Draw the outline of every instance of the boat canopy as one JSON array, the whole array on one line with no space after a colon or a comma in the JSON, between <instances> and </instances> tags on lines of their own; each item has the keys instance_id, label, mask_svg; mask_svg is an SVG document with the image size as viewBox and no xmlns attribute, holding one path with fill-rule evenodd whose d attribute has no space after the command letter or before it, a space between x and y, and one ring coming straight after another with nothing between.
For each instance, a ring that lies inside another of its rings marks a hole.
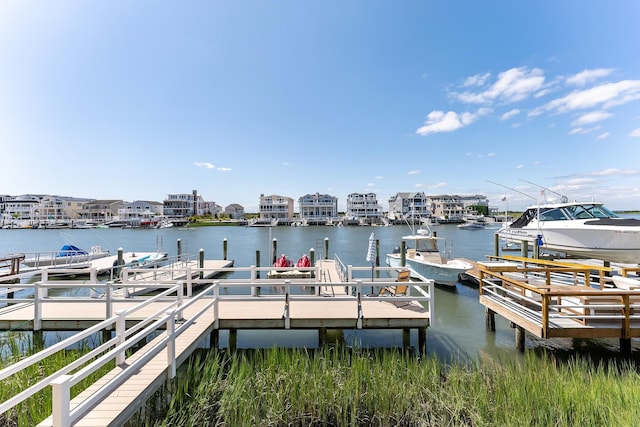
<instances>
[{"instance_id":1,"label":"boat canopy","mask_svg":"<svg viewBox=\"0 0 640 427\"><path fill-rule=\"evenodd\" d=\"M538 217L540 221L551 221L574 220L588 219L621 218L600 204L596 203L573 203L569 204L563 204L550 206L530 207L515 221L511 224L510 228L522 228Z\"/></svg>"},{"instance_id":2,"label":"boat canopy","mask_svg":"<svg viewBox=\"0 0 640 427\"><path fill-rule=\"evenodd\" d=\"M73 256L84 255L88 255L88 252L82 249L81 249L74 245L63 245L60 251L58 252L57 257Z\"/></svg>"},{"instance_id":3,"label":"boat canopy","mask_svg":"<svg viewBox=\"0 0 640 427\"><path fill-rule=\"evenodd\" d=\"M413 235L409 236L404 236L403 238L407 243L407 249L411 248L416 250L420 252L439 252L437 242L439 238L432 236Z\"/></svg>"}]
</instances>

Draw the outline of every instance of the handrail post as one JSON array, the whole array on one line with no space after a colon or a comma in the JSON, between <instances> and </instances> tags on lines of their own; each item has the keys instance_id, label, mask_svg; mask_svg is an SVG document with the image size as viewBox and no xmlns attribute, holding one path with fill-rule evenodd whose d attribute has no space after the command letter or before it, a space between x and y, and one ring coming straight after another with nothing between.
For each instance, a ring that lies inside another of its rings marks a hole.
<instances>
[{"instance_id":1,"label":"handrail post","mask_svg":"<svg viewBox=\"0 0 640 427\"><path fill-rule=\"evenodd\" d=\"M111 281L107 281L106 286L106 291L105 289L106 295L105 294L106 305L106 316L105 318L107 319L113 316L113 282Z\"/></svg>"},{"instance_id":2,"label":"handrail post","mask_svg":"<svg viewBox=\"0 0 640 427\"><path fill-rule=\"evenodd\" d=\"M51 381L52 391L52 419L54 427L67 427L71 425L70 410L70 379L73 377L69 375L61 375Z\"/></svg>"},{"instance_id":3,"label":"handrail post","mask_svg":"<svg viewBox=\"0 0 640 427\"><path fill-rule=\"evenodd\" d=\"M219 329L219 288L220 282L221 281L217 280L213 282L214 286L213 291L213 306L214 314L213 312L214 324L214 329Z\"/></svg>"},{"instance_id":4,"label":"handrail post","mask_svg":"<svg viewBox=\"0 0 640 427\"><path fill-rule=\"evenodd\" d=\"M33 327L34 331L39 331L42 327L42 306L43 302L42 287L42 283L37 281L34 285L34 316Z\"/></svg>"},{"instance_id":5,"label":"handrail post","mask_svg":"<svg viewBox=\"0 0 640 427\"><path fill-rule=\"evenodd\" d=\"M255 283L256 281L256 274L257 274L255 265L251 265L250 268L250 283ZM255 296L254 297L259 295L259 287L252 286L251 289L251 296Z\"/></svg>"},{"instance_id":6,"label":"handrail post","mask_svg":"<svg viewBox=\"0 0 640 427\"><path fill-rule=\"evenodd\" d=\"M118 316L116 322L116 346L122 345L126 340L126 310L118 310L116 314ZM124 351L121 351L116 354L116 365L121 366L125 361L125 356L126 356Z\"/></svg>"},{"instance_id":7,"label":"handrail post","mask_svg":"<svg viewBox=\"0 0 640 427\"><path fill-rule=\"evenodd\" d=\"M542 302L541 300L542 308L542 334L544 338L548 337L549 314L549 297L546 291L542 295Z\"/></svg>"},{"instance_id":8,"label":"handrail post","mask_svg":"<svg viewBox=\"0 0 640 427\"><path fill-rule=\"evenodd\" d=\"M434 301L435 293L435 282L434 280L430 280L428 287L429 291L429 315L430 323L434 317L434 309L435 305Z\"/></svg>"},{"instance_id":9,"label":"handrail post","mask_svg":"<svg viewBox=\"0 0 640 427\"><path fill-rule=\"evenodd\" d=\"M291 281L290 280L286 280L284 281L285 287L285 308L284 313L285 329L290 329L290 285Z\"/></svg>"},{"instance_id":10,"label":"handrail post","mask_svg":"<svg viewBox=\"0 0 640 427\"><path fill-rule=\"evenodd\" d=\"M177 318L179 319L183 319L183 312L182 307L184 303L184 284L182 281L178 281L177 284L177 295L178 305Z\"/></svg>"},{"instance_id":11,"label":"handrail post","mask_svg":"<svg viewBox=\"0 0 640 427\"><path fill-rule=\"evenodd\" d=\"M362 279L357 279L356 282L357 304L357 321L356 328L358 329L362 329L362 319L363 315L361 301Z\"/></svg>"},{"instance_id":12,"label":"handrail post","mask_svg":"<svg viewBox=\"0 0 640 427\"><path fill-rule=\"evenodd\" d=\"M175 320L174 313L170 310L166 312L168 316L166 328L166 332L168 337L167 349L168 379L173 379L176 375L176 362L175 339Z\"/></svg>"}]
</instances>

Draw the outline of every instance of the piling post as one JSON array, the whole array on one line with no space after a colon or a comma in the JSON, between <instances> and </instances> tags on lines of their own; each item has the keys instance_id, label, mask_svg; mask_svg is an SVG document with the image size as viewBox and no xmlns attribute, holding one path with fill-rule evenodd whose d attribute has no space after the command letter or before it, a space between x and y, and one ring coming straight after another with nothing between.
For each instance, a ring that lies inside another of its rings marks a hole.
<instances>
[{"instance_id":1,"label":"piling post","mask_svg":"<svg viewBox=\"0 0 640 427\"><path fill-rule=\"evenodd\" d=\"M123 265L124 265L123 254L123 248L119 247L117 251L117 261L116 278L120 277L121 270Z\"/></svg>"},{"instance_id":2,"label":"piling post","mask_svg":"<svg viewBox=\"0 0 640 427\"><path fill-rule=\"evenodd\" d=\"M310 264L311 267L315 267L315 252L314 248L310 248L309 250Z\"/></svg>"},{"instance_id":3,"label":"piling post","mask_svg":"<svg viewBox=\"0 0 640 427\"><path fill-rule=\"evenodd\" d=\"M495 312L492 310L486 307L485 312L485 317L486 329L490 331L495 332Z\"/></svg>"},{"instance_id":4,"label":"piling post","mask_svg":"<svg viewBox=\"0 0 640 427\"><path fill-rule=\"evenodd\" d=\"M219 329L213 329L210 334L210 348L214 350L218 350L219 346Z\"/></svg>"},{"instance_id":5,"label":"piling post","mask_svg":"<svg viewBox=\"0 0 640 427\"><path fill-rule=\"evenodd\" d=\"M402 333L403 345L403 349L407 350L410 346L410 329L408 328L403 328Z\"/></svg>"},{"instance_id":6,"label":"piling post","mask_svg":"<svg viewBox=\"0 0 640 427\"><path fill-rule=\"evenodd\" d=\"M177 258L179 262L181 259L182 250L181 239L177 239Z\"/></svg>"},{"instance_id":7,"label":"piling post","mask_svg":"<svg viewBox=\"0 0 640 427\"><path fill-rule=\"evenodd\" d=\"M228 244L227 238L224 238L223 241L223 260L227 260L227 256Z\"/></svg>"},{"instance_id":8,"label":"piling post","mask_svg":"<svg viewBox=\"0 0 640 427\"><path fill-rule=\"evenodd\" d=\"M496 232L496 234L494 234L494 256L498 256L500 255L499 250L499 236Z\"/></svg>"},{"instance_id":9,"label":"piling post","mask_svg":"<svg viewBox=\"0 0 640 427\"><path fill-rule=\"evenodd\" d=\"M426 354L426 340L427 328L425 327L421 327L419 328L418 329L418 347L419 355L422 356Z\"/></svg>"},{"instance_id":10,"label":"piling post","mask_svg":"<svg viewBox=\"0 0 640 427\"><path fill-rule=\"evenodd\" d=\"M318 347L321 348L325 346L327 342L327 328L325 327L320 327L318 331Z\"/></svg>"},{"instance_id":11,"label":"piling post","mask_svg":"<svg viewBox=\"0 0 640 427\"><path fill-rule=\"evenodd\" d=\"M524 239L521 243L521 257L525 257L524 258L528 257L528 242L525 240Z\"/></svg>"},{"instance_id":12,"label":"piling post","mask_svg":"<svg viewBox=\"0 0 640 427\"><path fill-rule=\"evenodd\" d=\"M274 264L275 264L278 255L277 254L277 239L275 238L273 238L272 243L272 251L273 257L271 261L272 266Z\"/></svg>"},{"instance_id":13,"label":"piling post","mask_svg":"<svg viewBox=\"0 0 640 427\"><path fill-rule=\"evenodd\" d=\"M228 347L230 351L235 351L237 348L237 329L230 329L229 332L229 340Z\"/></svg>"},{"instance_id":14,"label":"piling post","mask_svg":"<svg viewBox=\"0 0 640 427\"><path fill-rule=\"evenodd\" d=\"M255 257L255 264L257 268L256 273L256 278L259 279L260 279L260 250L256 250Z\"/></svg>"},{"instance_id":15,"label":"piling post","mask_svg":"<svg viewBox=\"0 0 640 427\"><path fill-rule=\"evenodd\" d=\"M525 335L526 333L524 328L520 326L516 325L515 332L516 349L521 352L523 352L525 348Z\"/></svg>"},{"instance_id":16,"label":"piling post","mask_svg":"<svg viewBox=\"0 0 640 427\"><path fill-rule=\"evenodd\" d=\"M199 278L202 279L204 278L204 272L202 269L204 269L204 250L202 247L199 251L199 268L202 270L200 270L199 274Z\"/></svg>"},{"instance_id":17,"label":"piling post","mask_svg":"<svg viewBox=\"0 0 640 427\"><path fill-rule=\"evenodd\" d=\"M626 356L631 355L632 351L631 350L631 339L629 338L620 338L619 343L620 349L620 353Z\"/></svg>"},{"instance_id":18,"label":"piling post","mask_svg":"<svg viewBox=\"0 0 640 427\"><path fill-rule=\"evenodd\" d=\"M400 264L403 268L406 264L406 243L407 242L403 241L401 242L400 257L401 255Z\"/></svg>"},{"instance_id":19,"label":"piling post","mask_svg":"<svg viewBox=\"0 0 640 427\"><path fill-rule=\"evenodd\" d=\"M325 258L323 259L328 260L329 258L329 238L327 237L326 236L324 240Z\"/></svg>"}]
</instances>

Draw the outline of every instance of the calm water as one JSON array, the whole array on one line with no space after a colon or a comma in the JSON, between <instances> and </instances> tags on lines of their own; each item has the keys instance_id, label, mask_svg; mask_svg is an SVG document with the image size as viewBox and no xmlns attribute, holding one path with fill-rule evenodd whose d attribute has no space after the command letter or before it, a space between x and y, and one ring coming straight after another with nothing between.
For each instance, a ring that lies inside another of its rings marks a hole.
<instances>
[{"instance_id":1,"label":"calm water","mask_svg":"<svg viewBox=\"0 0 640 427\"><path fill-rule=\"evenodd\" d=\"M384 265L384 255L400 245L401 236L410 233L408 226L374 227L239 227L226 227L204 227L188 229L173 228L156 230L124 229L0 230L0 253L50 251L58 250L63 244L71 243L86 249L98 244L116 254L118 247L128 251L167 251L170 256L177 254L177 241L181 241L182 253L196 255L203 248L207 259L223 259L223 239L228 241L228 258L234 260L235 266L255 265L256 251L260 251L262 265L267 265L273 238L277 240L277 252L287 254L294 261L314 248L317 259L324 255L324 240L329 240L329 258L337 254L344 263L356 266L369 266L365 259L370 235L373 230L380 244L380 262ZM436 287L435 311L432 323L427 332L427 352L445 360L450 358L475 359L479 357L510 359L523 357L515 349L515 332L504 319L496 315L496 332L485 331L484 307L478 303L478 289L459 283L453 289ZM432 228L444 240L440 247L455 256L481 261L493 253L493 237L497 227L480 230L461 230L453 225L441 225ZM548 349L560 355L581 352L600 357L617 357L618 340L573 340L567 339L539 340L527 335L527 351ZM238 347L263 347L295 345L316 346L316 335L305 331L294 331L266 333L241 331L238 336ZM351 331L344 332L344 338L350 345L381 346L402 346L402 337L399 331ZM638 342L633 340L634 355L640 353ZM414 346L417 342L417 333L413 330L411 340ZM221 333L221 345L225 345L225 337Z\"/></svg>"}]
</instances>

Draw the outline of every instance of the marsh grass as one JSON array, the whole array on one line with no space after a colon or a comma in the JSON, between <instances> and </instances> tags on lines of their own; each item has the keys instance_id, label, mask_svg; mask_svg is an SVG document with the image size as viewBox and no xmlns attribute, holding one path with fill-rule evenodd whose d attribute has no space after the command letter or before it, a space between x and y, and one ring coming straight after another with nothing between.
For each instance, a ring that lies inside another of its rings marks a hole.
<instances>
[{"instance_id":1,"label":"marsh grass","mask_svg":"<svg viewBox=\"0 0 640 427\"><path fill-rule=\"evenodd\" d=\"M29 367L5 379L0 382L0 402L4 402L14 396L64 367L82 355L88 352L90 343L86 343L77 348L64 350L56 353L40 362ZM46 387L5 413L0 415L0 427L9 426L34 426L51 414L52 408L52 398L51 387ZM16 335L3 338L0 344L3 349L3 356L0 362L0 369L18 361L35 353L38 347L34 345L29 337L24 335ZM115 367L115 363L111 362L85 379L71 389L72 398Z\"/></svg>"},{"instance_id":2,"label":"marsh grass","mask_svg":"<svg viewBox=\"0 0 640 427\"><path fill-rule=\"evenodd\" d=\"M418 359L404 352L392 350L355 351L330 349L310 350L273 349L240 352L200 354L187 368L168 409L156 426L485 426L635 426L640 415L640 378L633 364L612 362L595 366L583 358L557 364L549 358L528 354L523 362L460 364L444 365L434 358Z\"/></svg>"}]
</instances>

